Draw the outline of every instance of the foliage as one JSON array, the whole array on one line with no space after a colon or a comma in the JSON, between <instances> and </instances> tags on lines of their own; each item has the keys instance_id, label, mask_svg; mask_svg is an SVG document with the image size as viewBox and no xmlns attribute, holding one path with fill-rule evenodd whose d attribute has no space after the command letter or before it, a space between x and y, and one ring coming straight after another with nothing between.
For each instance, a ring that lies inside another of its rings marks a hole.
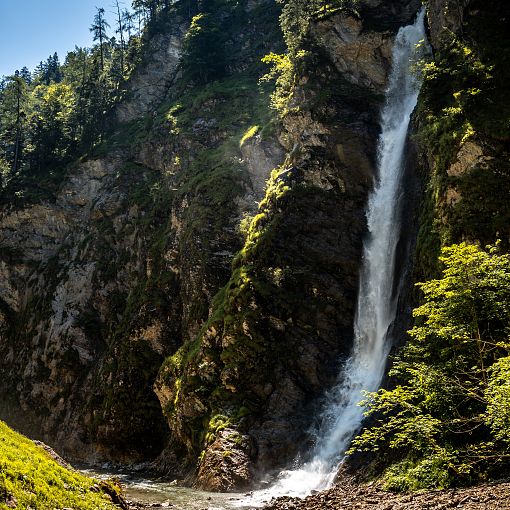
<instances>
[{"instance_id":1,"label":"foliage","mask_svg":"<svg viewBox=\"0 0 510 510\"><path fill-rule=\"evenodd\" d=\"M490 427L492 432L497 439L510 444L510 408L509 404L510 400L510 357L499 358L490 368L485 395L487 399L487 405L486 422Z\"/></svg>"},{"instance_id":2,"label":"foliage","mask_svg":"<svg viewBox=\"0 0 510 510\"><path fill-rule=\"evenodd\" d=\"M240 147L242 148L244 144L255 136L257 135L257 134L260 130L260 126L256 125L255 125L253 126L252 126L245 132L240 141Z\"/></svg>"},{"instance_id":3,"label":"foliage","mask_svg":"<svg viewBox=\"0 0 510 510\"><path fill-rule=\"evenodd\" d=\"M125 9L121 11L117 1L117 23L114 29L120 40L110 36L104 8L98 7L90 29L97 44L91 48L77 48L67 54L62 65L56 52L41 62L32 73L25 67L0 81L0 170L4 187L10 181L27 183L33 181L38 186L43 181L58 180L69 163L85 152L91 151L108 136L112 110L125 93L123 84L129 77L140 60L144 44L148 41L148 33L159 18L165 18L174 2L167 0L137 1L133 1L133 11Z\"/></svg>"},{"instance_id":4,"label":"foliage","mask_svg":"<svg viewBox=\"0 0 510 510\"><path fill-rule=\"evenodd\" d=\"M293 55L297 53L302 45L304 40L308 34L309 26L313 19L330 14L339 10L343 10L355 15L358 15L359 0L276 0L284 5L280 19L281 27L290 53Z\"/></svg>"},{"instance_id":5,"label":"foliage","mask_svg":"<svg viewBox=\"0 0 510 510\"><path fill-rule=\"evenodd\" d=\"M270 71L262 77L261 81L269 81L274 80L276 84L276 89L272 97L272 107L283 117L289 112L297 77L301 74L300 70L308 54L306 50L308 43L307 38L312 21L329 15L340 10L346 11L352 15L358 16L359 0L334 0L330 1L322 0L276 0L284 5L280 18L280 23L287 48L287 52L283 54L270 53L261 60L272 67Z\"/></svg>"},{"instance_id":6,"label":"foliage","mask_svg":"<svg viewBox=\"0 0 510 510\"><path fill-rule=\"evenodd\" d=\"M213 14L207 13L200 13L193 17L190 27L186 35L184 42L181 64L184 77L192 81L196 84L204 84L210 81L220 78L225 72L226 62L224 51L224 43L221 30Z\"/></svg>"},{"instance_id":7,"label":"foliage","mask_svg":"<svg viewBox=\"0 0 510 510\"><path fill-rule=\"evenodd\" d=\"M77 102L76 94L70 85L65 83L52 83L48 86L39 85L34 88L30 98L33 108L27 119L27 128L30 133L30 138L27 142L26 147L27 154L26 159L32 170L37 171L65 162L67 154L74 142L72 121Z\"/></svg>"},{"instance_id":8,"label":"foliage","mask_svg":"<svg viewBox=\"0 0 510 510\"><path fill-rule=\"evenodd\" d=\"M354 441L352 450L376 450L387 448L395 452L394 463L386 473L386 482L390 488L402 490L448 486L473 481L487 476L501 468L508 458L510 391L508 380L510 373L510 255L498 255L497 247L490 247L487 253L474 246L464 243L443 248L440 260L444 265L442 278L418 284L424 295L424 303L415 310L416 324L410 332L411 340L396 358L390 376L396 386L368 395L364 403L375 422Z\"/></svg>"},{"instance_id":9,"label":"foliage","mask_svg":"<svg viewBox=\"0 0 510 510\"><path fill-rule=\"evenodd\" d=\"M279 112L280 116L284 116L288 111L293 95L296 78L295 61L306 54L302 51L293 59L287 54L279 54L271 53L265 56L261 61L272 66L270 71L261 78L261 82L274 80L276 85L275 92L272 94L271 103L272 108Z\"/></svg>"},{"instance_id":10,"label":"foliage","mask_svg":"<svg viewBox=\"0 0 510 510\"><path fill-rule=\"evenodd\" d=\"M109 509L117 508L99 486L98 482L82 475L75 471L71 471L60 466L41 448L28 439L14 432L4 423L0 421L0 447L2 454L0 460L0 510L9 508L6 503L8 498L13 496L17 501L17 509L29 508L40 510L69 507L86 510ZM107 492L118 491L111 483Z\"/></svg>"}]
</instances>

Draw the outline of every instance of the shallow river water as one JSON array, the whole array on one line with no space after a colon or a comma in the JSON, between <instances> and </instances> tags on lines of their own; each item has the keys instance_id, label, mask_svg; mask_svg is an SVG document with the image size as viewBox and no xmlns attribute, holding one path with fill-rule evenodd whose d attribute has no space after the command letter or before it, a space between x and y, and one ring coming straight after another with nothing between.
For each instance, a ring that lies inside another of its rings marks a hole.
<instances>
[{"instance_id":1,"label":"shallow river water","mask_svg":"<svg viewBox=\"0 0 510 510\"><path fill-rule=\"evenodd\" d=\"M113 472L107 469L93 469L81 467L80 471L97 479L115 478L120 482L127 500L150 505L156 504L179 510L231 510L235 509L248 510L262 507L262 502L253 503L249 494L241 493L211 493L180 486L173 482L147 478L130 472Z\"/></svg>"}]
</instances>

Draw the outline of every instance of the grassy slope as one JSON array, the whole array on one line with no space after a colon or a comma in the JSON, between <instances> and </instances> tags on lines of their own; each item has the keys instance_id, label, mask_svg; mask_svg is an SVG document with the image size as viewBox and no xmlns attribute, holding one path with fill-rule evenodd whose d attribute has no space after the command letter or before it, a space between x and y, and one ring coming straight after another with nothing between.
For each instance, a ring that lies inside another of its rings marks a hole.
<instances>
[{"instance_id":1,"label":"grassy slope","mask_svg":"<svg viewBox=\"0 0 510 510\"><path fill-rule=\"evenodd\" d=\"M5 423L0 422L0 509L9 508L6 503L11 495L17 499L17 509L49 509L70 507L74 509L92 510L117 508L105 493L97 489L97 482L78 473L67 470L52 460L46 452L31 441L10 429Z\"/></svg>"}]
</instances>

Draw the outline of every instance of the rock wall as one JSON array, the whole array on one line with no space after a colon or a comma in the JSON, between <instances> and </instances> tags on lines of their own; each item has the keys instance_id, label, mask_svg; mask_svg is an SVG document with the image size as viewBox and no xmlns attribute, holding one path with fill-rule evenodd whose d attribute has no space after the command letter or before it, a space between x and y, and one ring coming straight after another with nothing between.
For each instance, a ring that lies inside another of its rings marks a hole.
<instances>
[{"instance_id":1,"label":"rock wall","mask_svg":"<svg viewBox=\"0 0 510 510\"><path fill-rule=\"evenodd\" d=\"M178 66L181 45L188 21L175 16L146 42L143 61L128 84L127 99L117 107L114 129L98 153L70 167L61 183L41 193L18 180L2 192L0 212L0 417L23 431L40 438L74 459L131 462L157 457L169 439L167 426L152 386L164 358L174 353L186 340L195 337L207 317L212 296L229 280L231 260L242 244L237 225L244 214L253 211L262 198L265 180L284 155L277 141L255 136L240 149L239 140L251 124L267 122L269 96L257 84L263 54L279 46L278 7L267 1L249 2L232 17L229 11L219 13L224 20L228 45L244 61L242 70L234 62L222 81L194 89L180 81Z\"/></svg>"},{"instance_id":2,"label":"rock wall","mask_svg":"<svg viewBox=\"0 0 510 510\"><path fill-rule=\"evenodd\" d=\"M416 279L422 279L437 275L437 256L440 246L465 240L485 245L499 240L504 251L510 247L510 213L508 197L510 186L509 147L509 125L510 111L506 95L509 72L509 39L506 26L510 10L505 2L490 7L476 0L434 0L429 3L428 15L433 53L433 62L425 68L425 78L415 123L416 138L419 148L421 167L426 177L427 187L418 242Z\"/></svg>"}]
</instances>

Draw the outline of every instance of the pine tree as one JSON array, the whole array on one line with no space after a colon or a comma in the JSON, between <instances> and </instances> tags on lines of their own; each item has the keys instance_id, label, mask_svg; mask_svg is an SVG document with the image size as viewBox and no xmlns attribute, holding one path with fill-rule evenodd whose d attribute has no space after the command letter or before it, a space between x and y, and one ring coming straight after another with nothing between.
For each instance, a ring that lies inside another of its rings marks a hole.
<instances>
[{"instance_id":1,"label":"pine tree","mask_svg":"<svg viewBox=\"0 0 510 510\"><path fill-rule=\"evenodd\" d=\"M118 25L116 31L120 37L120 57L121 75L122 79L124 75L124 54L125 50L124 35L124 30L125 30L123 22L123 18L118 0L116 0L117 20Z\"/></svg>"},{"instance_id":2,"label":"pine tree","mask_svg":"<svg viewBox=\"0 0 510 510\"><path fill-rule=\"evenodd\" d=\"M134 23L135 17L135 15L125 8L122 12L122 24L124 28L128 35L128 42L130 38L131 40L132 33L135 27Z\"/></svg>"},{"instance_id":3,"label":"pine tree","mask_svg":"<svg viewBox=\"0 0 510 510\"><path fill-rule=\"evenodd\" d=\"M181 62L181 66L184 76L195 83L204 83L218 78L222 76L226 69L226 58L224 48L224 43L219 26L215 20L213 14L207 13L202 13L193 17L190 27L184 41L183 52Z\"/></svg>"},{"instance_id":4,"label":"pine tree","mask_svg":"<svg viewBox=\"0 0 510 510\"><path fill-rule=\"evenodd\" d=\"M111 27L110 26L104 17L105 13L104 8L97 8L97 12L94 17L94 21L89 30L94 34L93 41L99 41L100 53L101 72L105 71L104 70L104 45L107 38L107 34L106 30Z\"/></svg>"},{"instance_id":5,"label":"pine tree","mask_svg":"<svg viewBox=\"0 0 510 510\"><path fill-rule=\"evenodd\" d=\"M32 76L29 70L25 65L21 70L19 74L22 79L24 80L27 85L30 85L32 82Z\"/></svg>"},{"instance_id":6,"label":"pine tree","mask_svg":"<svg viewBox=\"0 0 510 510\"><path fill-rule=\"evenodd\" d=\"M4 81L0 98L0 157L3 161L2 166L12 175L16 174L22 166L25 124L26 113L25 110L27 95L27 84L18 71L14 75L7 77Z\"/></svg>"}]
</instances>

